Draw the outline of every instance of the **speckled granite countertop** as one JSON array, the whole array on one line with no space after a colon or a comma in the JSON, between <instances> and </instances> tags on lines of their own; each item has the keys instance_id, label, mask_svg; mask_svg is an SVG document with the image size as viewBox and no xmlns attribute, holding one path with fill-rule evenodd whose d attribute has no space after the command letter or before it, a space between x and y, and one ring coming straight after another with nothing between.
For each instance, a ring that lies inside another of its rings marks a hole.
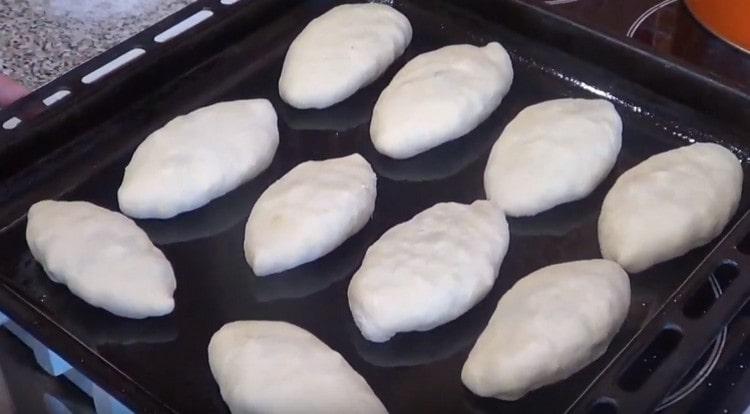
<instances>
[{"instance_id":1,"label":"speckled granite countertop","mask_svg":"<svg viewBox=\"0 0 750 414\"><path fill-rule=\"evenodd\" d=\"M0 0L0 70L31 89L39 87L182 8L194 0Z\"/></svg>"}]
</instances>

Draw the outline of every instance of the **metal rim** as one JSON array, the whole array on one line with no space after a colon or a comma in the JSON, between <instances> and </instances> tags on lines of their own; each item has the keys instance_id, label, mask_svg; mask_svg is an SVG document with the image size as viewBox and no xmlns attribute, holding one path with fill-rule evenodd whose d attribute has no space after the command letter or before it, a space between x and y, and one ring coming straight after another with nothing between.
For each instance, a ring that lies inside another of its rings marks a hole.
<instances>
[{"instance_id":1,"label":"metal rim","mask_svg":"<svg viewBox=\"0 0 750 414\"><path fill-rule=\"evenodd\" d=\"M692 378L685 382L683 386L666 396L656 409L655 411L661 411L675 404L685 398L699 387L708 377L712 373L718 362L725 346L728 331L728 327L724 326L712 343L710 353L704 364ZM714 275L709 276L709 280L714 297L718 300L722 293L722 289Z\"/></svg>"}]
</instances>

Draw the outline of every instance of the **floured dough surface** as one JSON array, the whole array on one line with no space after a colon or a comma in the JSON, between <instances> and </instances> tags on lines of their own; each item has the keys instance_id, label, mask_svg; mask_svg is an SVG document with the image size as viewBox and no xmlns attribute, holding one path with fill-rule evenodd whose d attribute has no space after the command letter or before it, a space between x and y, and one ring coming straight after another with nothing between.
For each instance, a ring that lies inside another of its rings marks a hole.
<instances>
[{"instance_id":1,"label":"floured dough surface","mask_svg":"<svg viewBox=\"0 0 750 414\"><path fill-rule=\"evenodd\" d=\"M102 308L116 315L132 318L142 318L170 314L174 307L173 293L176 287L176 283L172 267L162 252L152 244L147 235L130 219L121 214L81 201L69 202L45 200L35 204L29 209L26 238L32 254L54 282L65 284L71 292L91 305Z\"/></svg>"},{"instance_id":2,"label":"floured dough surface","mask_svg":"<svg viewBox=\"0 0 750 414\"><path fill-rule=\"evenodd\" d=\"M286 322L268 321L237 321L225 325L213 335L208 346L208 355L211 371L219 386L223 398L232 413L277 413L281 414L298 413L336 413L371 414L388 412L364 379L336 352L306 330Z\"/></svg>"},{"instance_id":3,"label":"floured dough surface","mask_svg":"<svg viewBox=\"0 0 750 414\"><path fill-rule=\"evenodd\" d=\"M605 197L598 223L599 244L603 257L617 262L630 273L640 272L658 263L683 255L692 249L707 243L719 235L737 209L742 191L743 173L740 162L731 151L717 144L709 143L698 143L654 155L621 175Z\"/></svg>"},{"instance_id":4,"label":"floured dough surface","mask_svg":"<svg viewBox=\"0 0 750 414\"><path fill-rule=\"evenodd\" d=\"M461 373L462 382L477 395L515 401L534 389L565 379L601 356L626 318L630 302L630 287L628 275L614 262L598 259L564 263L544 267L519 280L500 300L488 324L471 351Z\"/></svg>"},{"instance_id":5,"label":"floured dough surface","mask_svg":"<svg viewBox=\"0 0 750 414\"><path fill-rule=\"evenodd\" d=\"M370 130L371 139L376 149L381 153L392 158L401 159L408 158L460 137L474 129L494 111L510 88L513 78L513 71L509 55L499 43L493 42L481 47L464 44L447 46L418 56L409 61L395 76L389 85L384 89L374 107Z\"/></svg>"},{"instance_id":6,"label":"floured dough surface","mask_svg":"<svg viewBox=\"0 0 750 414\"><path fill-rule=\"evenodd\" d=\"M612 103L601 99L576 99L566 98L547 101L530 106L521 111L506 127L492 148L484 176L485 191L489 199L497 204L510 216L531 216L561 204L581 199L589 195L607 175L614 165L621 147L622 122Z\"/></svg>"},{"instance_id":7,"label":"floured dough surface","mask_svg":"<svg viewBox=\"0 0 750 414\"><path fill-rule=\"evenodd\" d=\"M267 99L253 99L218 103L198 109L186 115L177 117L147 137L136 150L125 171L123 181L118 191L119 207L126 215L137 218L171 218L178 214L198 208L238 187L256 176L270 165L278 145L278 133L276 112Z\"/></svg>"},{"instance_id":8,"label":"floured dough surface","mask_svg":"<svg viewBox=\"0 0 750 414\"><path fill-rule=\"evenodd\" d=\"M402 14L388 5L376 3L362 3L337 6L310 22L290 45L283 66L279 82L279 92L284 101L297 108L326 108L347 98L379 77L394 60L402 54L411 41L412 29L408 19Z\"/></svg>"},{"instance_id":9,"label":"floured dough surface","mask_svg":"<svg viewBox=\"0 0 750 414\"><path fill-rule=\"evenodd\" d=\"M451 202L437 204L389 230L368 249L360 268L352 278L348 291L349 305L356 323L365 338L375 342L385 342L398 332L429 330L459 317L483 298L493 286L509 243L508 225L502 211L488 201L482 200L469 205Z\"/></svg>"},{"instance_id":10,"label":"floured dough surface","mask_svg":"<svg viewBox=\"0 0 750 414\"><path fill-rule=\"evenodd\" d=\"M244 247L246 258L257 276L263 276L283 271L317 259L330 252L362 228L369 220L374 210L376 195L376 176L369 163L359 153L344 157L319 161L308 161L300 164L270 186L261 196L253 207L246 226Z\"/></svg>"}]
</instances>

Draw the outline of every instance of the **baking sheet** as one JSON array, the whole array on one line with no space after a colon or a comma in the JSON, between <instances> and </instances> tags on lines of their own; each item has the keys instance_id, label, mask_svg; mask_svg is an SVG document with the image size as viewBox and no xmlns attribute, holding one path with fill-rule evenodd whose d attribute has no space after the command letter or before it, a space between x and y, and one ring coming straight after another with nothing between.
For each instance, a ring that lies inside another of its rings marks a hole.
<instances>
[{"instance_id":1,"label":"baking sheet","mask_svg":"<svg viewBox=\"0 0 750 414\"><path fill-rule=\"evenodd\" d=\"M226 409L208 367L206 348L211 335L224 323L242 319L288 320L310 331L342 355L362 374L391 412L556 412L568 407L710 250L710 245L632 277L632 305L627 320L606 355L566 381L536 391L513 403L475 397L460 383L460 369L472 345L489 318L500 296L519 278L543 266L559 262L599 257L595 226L602 199L618 175L650 155L697 140L721 142L744 159L749 148L734 130L685 106L663 98L619 76L453 6L424 1L399 1L394 5L411 19L415 37L404 55L380 79L341 104L325 110L298 111L280 102L276 86L286 47L306 23L336 3L310 0L232 42L219 44L196 65L184 67L170 82L154 85L151 92L123 106L114 117L83 127L72 142L4 183L14 193L13 204L0 209L5 226L0 234L0 308L6 309L59 353L76 356L71 362L91 372L136 411L220 412ZM591 196L528 219L509 219L512 241L495 286L484 300L457 320L426 333L402 334L384 344L369 343L360 336L347 307L346 288L367 247L389 228L440 201L470 202L483 196L482 175L490 147L508 121L527 105L558 97L604 97L613 101L624 121L623 148L613 171ZM139 321L125 320L84 304L63 287L50 282L32 258L24 240L25 221L19 214L34 201L45 198L85 200L116 210L116 191L132 151L147 135L177 115L218 101L260 97L271 99L279 116L280 145L273 163L260 177L202 208L167 221L137 221L171 260L177 277L176 310L168 317ZM419 53L454 43L484 44L499 40L510 52L516 77L508 95L491 117L466 137L409 160L395 161L377 154L369 140L369 116L378 94L401 65ZM244 259L242 247L244 224L255 200L267 186L301 161L342 156L356 152L363 153L378 174L378 193L374 217L363 230L323 259L269 278L256 278ZM739 211L745 211L749 204L744 196Z\"/></svg>"}]
</instances>

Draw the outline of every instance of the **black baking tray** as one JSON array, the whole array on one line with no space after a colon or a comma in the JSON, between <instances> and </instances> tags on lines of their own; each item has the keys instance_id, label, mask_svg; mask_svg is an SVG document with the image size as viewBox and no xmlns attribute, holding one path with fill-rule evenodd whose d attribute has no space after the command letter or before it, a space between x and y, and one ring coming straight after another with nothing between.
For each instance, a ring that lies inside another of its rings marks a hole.
<instances>
[{"instance_id":1,"label":"black baking tray","mask_svg":"<svg viewBox=\"0 0 750 414\"><path fill-rule=\"evenodd\" d=\"M731 238L725 243L714 242L632 277L632 303L627 320L605 355L565 381L537 390L515 403L475 397L460 382L460 369L472 345L490 317L500 296L521 277L545 265L600 256L595 228L602 199L618 175L650 155L696 141L714 141L729 147L744 161L750 152L746 137L748 97L695 72L515 0L444 2L418 0L394 2L413 24L414 38L407 50L381 78L342 103L325 110L298 111L284 104L278 96L277 82L286 48L307 22L339 2L270 0L242 1L230 6L207 0L197 2L9 109L26 121L16 131L0 133L0 309L136 412L220 412L227 411L208 368L206 348L211 335L226 322L244 319L288 320L310 331L342 355L364 377L391 412L553 412L598 410L597 402L618 400L610 385L655 336L665 313L675 312L676 295L687 295L711 273L717 257L732 249L749 225L738 217L750 207L747 179ZM385 344L368 343L360 335L347 308L346 289L366 250L386 229L441 201L469 202L483 197L482 176L490 147L508 121L527 105L558 97L601 97L611 100L624 120L623 147L612 174L588 197L531 218L510 219L511 244L495 286L483 301L457 320L428 332L401 334ZM116 210L116 191L131 153L147 135L177 115L218 101L258 97L270 98L279 116L280 145L272 165L256 179L202 208L170 220L137 221L172 262L177 277L176 308L170 316L139 321L123 319L87 305L48 278L31 256L24 239L26 209L40 199L86 200ZM419 53L454 43L483 44L499 40L512 56L515 78L509 94L490 118L467 136L408 160L396 161L377 154L369 139L369 115L380 91L403 64ZM341 156L356 152L366 156L379 176L375 214L364 229L325 258L272 277L256 278L245 261L242 249L244 224L255 200L267 186L301 161ZM682 343L696 344L679 355L686 372L661 374L663 385L641 395L639 409L651 410L680 380L747 295L739 294L710 329L684 333ZM134 47L144 47L147 55L90 87L80 85L80 75ZM187 34L162 45L152 44L153 35L203 8L215 12L213 17ZM33 102L62 87L74 92L67 101L42 113Z\"/></svg>"}]
</instances>

